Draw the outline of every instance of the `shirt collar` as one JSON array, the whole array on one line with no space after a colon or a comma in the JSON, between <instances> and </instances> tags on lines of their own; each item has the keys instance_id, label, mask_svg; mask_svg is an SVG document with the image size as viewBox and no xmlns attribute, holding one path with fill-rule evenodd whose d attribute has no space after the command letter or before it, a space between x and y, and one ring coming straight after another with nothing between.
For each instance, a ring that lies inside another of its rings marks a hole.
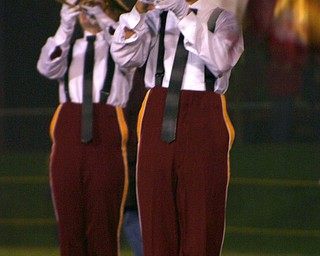
<instances>
[{"instance_id":1,"label":"shirt collar","mask_svg":"<svg viewBox=\"0 0 320 256\"><path fill-rule=\"evenodd\" d=\"M96 41L100 41L104 39L103 35L103 31L100 31L100 32L96 34ZM84 38L88 37L86 36L90 36L95 35L87 31L84 31Z\"/></svg>"}]
</instances>

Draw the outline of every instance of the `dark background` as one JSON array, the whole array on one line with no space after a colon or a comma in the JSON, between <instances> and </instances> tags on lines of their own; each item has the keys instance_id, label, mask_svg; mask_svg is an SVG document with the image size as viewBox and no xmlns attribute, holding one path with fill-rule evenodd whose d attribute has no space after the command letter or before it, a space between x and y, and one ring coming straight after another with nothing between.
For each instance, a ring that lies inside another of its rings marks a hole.
<instances>
[{"instance_id":1,"label":"dark background","mask_svg":"<svg viewBox=\"0 0 320 256\"><path fill-rule=\"evenodd\" d=\"M1 63L4 74L3 82L4 94L3 98L5 106L14 108L29 107L46 107L51 106L57 103L57 91L56 82L47 79L39 75L36 69L36 65L41 49L48 36L53 35L59 24L59 12L61 5L53 0L45 0L27 1L19 0L17 1L1 1L2 5L1 23L3 26L3 30L1 38L3 47L1 57L2 61Z\"/></svg>"},{"instance_id":2,"label":"dark background","mask_svg":"<svg viewBox=\"0 0 320 256\"><path fill-rule=\"evenodd\" d=\"M37 72L36 65L41 49L48 36L53 35L59 23L59 12L61 5L53 0L40 0L32 1L28 0L8 1L1 0L0 7L1 30L0 59L0 107L4 109L1 113L0 120L0 148L15 149L44 149L48 147L50 143L47 132L51 113L50 109L58 104L58 95L57 82L49 80L43 77Z\"/></svg>"}]
</instances>

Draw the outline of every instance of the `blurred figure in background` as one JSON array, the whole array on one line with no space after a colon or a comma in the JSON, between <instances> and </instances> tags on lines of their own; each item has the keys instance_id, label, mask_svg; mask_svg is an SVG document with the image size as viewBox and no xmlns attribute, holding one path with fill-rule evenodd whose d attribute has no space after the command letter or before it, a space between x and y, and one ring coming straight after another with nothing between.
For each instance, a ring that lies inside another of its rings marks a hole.
<instances>
[{"instance_id":1,"label":"blurred figure in background","mask_svg":"<svg viewBox=\"0 0 320 256\"><path fill-rule=\"evenodd\" d=\"M244 74L241 80L249 80L245 84L248 88L242 92L239 99L252 102L257 104L271 101L271 116L268 107L246 113L246 119L244 132L249 142L255 143L271 139L275 142L289 142L296 139L300 128L310 129L309 124L301 124L305 127L300 126L303 119L308 121L305 114L301 115L305 110L297 107L307 94L311 102L316 102L317 85L313 85L317 79L316 64L316 53L319 46L319 8L320 2L316 0L249 0L244 27L247 49L244 60L245 67L243 70ZM317 124L316 118L312 117L311 119ZM310 116L311 112L307 109L307 115Z\"/></svg>"},{"instance_id":2,"label":"blurred figure in background","mask_svg":"<svg viewBox=\"0 0 320 256\"><path fill-rule=\"evenodd\" d=\"M313 137L315 141L320 142L320 20L319 16L320 10L320 0L309 0L308 3L308 59L307 64L304 71L304 96L307 101L311 106L310 117L310 123L313 130Z\"/></svg>"},{"instance_id":3,"label":"blurred figure in background","mask_svg":"<svg viewBox=\"0 0 320 256\"><path fill-rule=\"evenodd\" d=\"M310 105L311 108L309 121L312 128L313 135L314 141L320 142L320 47L313 47L309 49L308 55L308 59L307 64L304 71L304 96L306 100Z\"/></svg>"},{"instance_id":4,"label":"blurred figure in background","mask_svg":"<svg viewBox=\"0 0 320 256\"><path fill-rule=\"evenodd\" d=\"M130 96L125 112L129 132L128 147L128 155L129 177L129 186L127 199L125 207L123 227L126 237L135 256L143 256L142 240L136 194L136 171L137 149L138 144L137 133L137 126L138 114L143 100L146 92L144 85L144 72L145 66L137 69L133 81L132 90Z\"/></svg>"},{"instance_id":5,"label":"blurred figure in background","mask_svg":"<svg viewBox=\"0 0 320 256\"><path fill-rule=\"evenodd\" d=\"M61 18L60 25L55 35L47 40L41 51L37 67L40 73L50 79L56 79L59 83L59 90L60 104L52 120L50 130L53 143L50 161L50 181L59 234L61 256L86 256L91 255L102 256L117 256L120 252L120 232L128 185L128 169L126 145L128 137L128 132L123 110L127 103L132 84L134 69L121 68L113 62L109 50L119 15L126 10L126 6L118 0L111 2L103 0L86 0L79 2L71 0L62 5L60 14ZM75 29L78 20L82 29L80 38L76 37Z\"/></svg>"},{"instance_id":6,"label":"blurred figure in background","mask_svg":"<svg viewBox=\"0 0 320 256\"><path fill-rule=\"evenodd\" d=\"M267 100L266 85L266 78L267 56L266 52L267 44L267 36L268 30L273 19L273 11L276 0L249 0L246 5L245 14L243 15L243 31L245 40L246 50L235 70L231 78L233 82L239 85L228 91L228 97L232 102L236 106L231 113L234 119L237 130L237 143L259 143L264 140L267 133L265 123L268 121L266 115L267 111L259 108L259 104ZM241 0L235 2L241 2Z\"/></svg>"},{"instance_id":7,"label":"blurred figure in background","mask_svg":"<svg viewBox=\"0 0 320 256\"><path fill-rule=\"evenodd\" d=\"M294 124L294 111L295 101L301 96L303 80L303 69L306 62L307 46L307 30L306 23L304 19L301 5L304 1L290 0L277 0L275 6L273 20L271 24L268 36L268 43L269 61L267 71L267 87L271 97L272 102L271 121L271 137L273 142L280 143L284 143L291 142Z\"/></svg>"},{"instance_id":8,"label":"blurred figure in background","mask_svg":"<svg viewBox=\"0 0 320 256\"><path fill-rule=\"evenodd\" d=\"M140 108L146 92L146 89L144 85L144 76L145 66L137 68L134 76L132 88L125 112L129 133L129 137L127 146L128 152L129 180L129 186L126 204L124 213L123 230L126 238L133 252L134 256L143 256L142 240L136 194L136 171L137 149L138 144L137 133L137 121ZM122 0L130 9L134 6L135 2L134 0Z\"/></svg>"}]
</instances>

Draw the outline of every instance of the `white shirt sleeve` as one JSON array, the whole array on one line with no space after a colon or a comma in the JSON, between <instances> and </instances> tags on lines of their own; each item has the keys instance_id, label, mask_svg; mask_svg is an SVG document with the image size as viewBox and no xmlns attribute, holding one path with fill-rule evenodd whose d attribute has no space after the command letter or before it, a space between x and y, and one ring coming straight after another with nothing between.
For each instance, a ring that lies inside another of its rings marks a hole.
<instances>
[{"instance_id":1,"label":"white shirt sleeve","mask_svg":"<svg viewBox=\"0 0 320 256\"><path fill-rule=\"evenodd\" d=\"M169 86L177 43L180 32L184 35L184 44L189 53L188 59L186 65L182 85L182 90L193 90L202 91L206 89L204 75L204 67L206 66L213 74L217 79L214 86L215 92L223 94L228 88L231 71L239 59L244 49L241 25L234 14L225 10L220 14L216 22L216 27L214 32L209 31L207 23L213 11L217 6L206 0L195 2L199 14L190 13L180 21L175 16L172 12L168 13L164 43L165 50L164 61L165 72L161 86L165 87ZM134 7L130 13L122 15L111 49L113 55L116 62L123 66L138 66L143 65L148 57L145 76L145 83L146 87L151 88L155 86L155 74L156 70L158 49L159 14L151 10L144 15L140 15ZM125 39L125 28L132 29L135 33L132 37Z\"/></svg>"},{"instance_id":2,"label":"white shirt sleeve","mask_svg":"<svg viewBox=\"0 0 320 256\"><path fill-rule=\"evenodd\" d=\"M54 38L50 37L43 47L37 64L37 69L41 74L50 79L54 79L58 80L59 88L59 98L61 103L65 102L66 98L64 88L64 76L67 69L68 61L69 47L65 48L59 47L55 42ZM73 49L73 60L69 68L69 84L68 84L70 99L73 103L82 103L83 87L83 72L85 53L87 42L84 38L76 39ZM132 87L132 82L135 70L134 68L126 68L115 65L115 72L112 81L112 85L107 104L114 106L125 107L129 98L129 94ZM95 59L93 75L93 102L97 104L100 100L100 93L102 88L103 88L106 76L109 45L105 39L103 33L97 35L97 39L95 42ZM50 57L58 46L62 53L53 59Z\"/></svg>"},{"instance_id":3,"label":"white shirt sleeve","mask_svg":"<svg viewBox=\"0 0 320 256\"><path fill-rule=\"evenodd\" d=\"M235 66L243 51L243 41L241 28L237 19L230 11L223 11L218 18L216 23L216 27L214 32L209 31L206 23L201 23L193 13L187 16L179 23L179 27L185 38L185 46L187 50L195 54L201 58L209 69L214 72L224 72Z\"/></svg>"},{"instance_id":4,"label":"white shirt sleeve","mask_svg":"<svg viewBox=\"0 0 320 256\"><path fill-rule=\"evenodd\" d=\"M184 41L186 49L201 59L209 70L216 76L217 80L215 86L215 91L219 93L224 93L227 89L231 70L235 65L239 59L244 49L244 46L242 32L239 22L234 14L225 10L220 14L216 22L215 32L209 31L207 25L207 21L212 13L212 9L208 14L204 15L206 18L205 22L201 22L201 20L192 13L187 16L179 22L179 28L185 37L185 41Z\"/></svg>"},{"instance_id":5,"label":"white shirt sleeve","mask_svg":"<svg viewBox=\"0 0 320 256\"><path fill-rule=\"evenodd\" d=\"M67 58L69 49L69 45L68 47L62 47L56 43L56 42L53 37L49 37L45 44L42 48L41 51L40 56L37 63L37 68L40 74L50 79L61 79L64 75L66 71L67 67ZM61 51L61 55L60 56L53 59L51 59L51 56L57 48L58 47L59 47Z\"/></svg>"},{"instance_id":6,"label":"white shirt sleeve","mask_svg":"<svg viewBox=\"0 0 320 256\"><path fill-rule=\"evenodd\" d=\"M120 15L119 25L115 32L113 41L111 47L111 52L114 59L120 66L127 67L138 67L143 65L147 58L151 42L151 34L149 28L145 23L145 18L146 14L139 14L135 7L131 11L131 12ZM125 30L127 29L134 31L134 34L129 38L125 39Z\"/></svg>"}]
</instances>

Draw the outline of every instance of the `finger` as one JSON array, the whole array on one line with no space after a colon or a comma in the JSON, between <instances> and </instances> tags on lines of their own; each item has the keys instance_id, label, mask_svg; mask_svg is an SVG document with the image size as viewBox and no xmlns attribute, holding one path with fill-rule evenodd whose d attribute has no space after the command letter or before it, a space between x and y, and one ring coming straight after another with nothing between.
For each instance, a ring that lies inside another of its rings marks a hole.
<instances>
[{"instance_id":1,"label":"finger","mask_svg":"<svg viewBox=\"0 0 320 256\"><path fill-rule=\"evenodd\" d=\"M152 0L138 0L141 2L148 5L154 5L154 2L156 1Z\"/></svg>"},{"instance_id":2,"label":"finger","mask_svg":"<svg viewBox=\"0 0 320 256\"><path fill-rule=\"evenodd\" d=\"M81 12L79 9L80 8L72 8L71 10L70 8L69 14L71 17L75 17L79 15Z\"/></svg>"},{"instance_id":3,"label":"finger","mask_svg":"<svg viewBox=\"0 0 320 256\"><path fill-rule=\"evenodd\" d=\"M63 1L67 4L73 5L76 5L77 1L78 0L65 0Z\"/></svg>"},{"instance_id":4,"label":"finger","mask_svg":"<svg viewBox=\"0 0 320 256\"><path fill-rule=\"evenodd\" d=\"M158 9L168 9L170 7L170 3L168 1L158 0L157 0L155 4L155 8Z\"/></svg>"},{"instance_id":5,"label":"finger","mask_svg":"<svg viewBox=\"0 0 320 256\"><path fill-rule=\"evenodd\" d=\"M168 5L163 4L159 4L154 6L156 7L154 8L161 10L169 10L170 8L170 6Z\"/></svg>"},{"instance_id":6,"label":"finger","mask_svg":"<svg viewBox=\"0 0 320 256\"><path fill-rule=\"evenodd\" d=\"M97 9L96 11L95 7L92 7L81 5L81 11L88 16L90 16L92 19L97 13Z\"/></svg>"},{"instance_id":7,"label":"finger","mask_svg":"<svg viewBox=\"0 0 320 256\"><path fill-rule=\"evenodd\" d=\"M72 17L74 17L78 16L81 12L82 11L76 11L78 12L74 12L70 15L72 15Z\"/></svg>"},{"instance_id":8,"label":"finger","mask_svg":"<svg viewBox=\"0 0 320 256\"><path fill-rule=\"evenodd\" d=\"M90 10L94 8L87 5L80 5L80 6L81 9Z\"/></svg>"},{"instance_id":9,"label":"finger","mask_svg":"<svg viewBox=\"0 0 320 256\"><path fill-rule=\"evenodd\" d=\"M89 13L95 14L101 12L102 10L101 8L97 6L93 7L84 5L80 5L81 10L84 10L88 12Z\"/></svg>"}]
</instances>

